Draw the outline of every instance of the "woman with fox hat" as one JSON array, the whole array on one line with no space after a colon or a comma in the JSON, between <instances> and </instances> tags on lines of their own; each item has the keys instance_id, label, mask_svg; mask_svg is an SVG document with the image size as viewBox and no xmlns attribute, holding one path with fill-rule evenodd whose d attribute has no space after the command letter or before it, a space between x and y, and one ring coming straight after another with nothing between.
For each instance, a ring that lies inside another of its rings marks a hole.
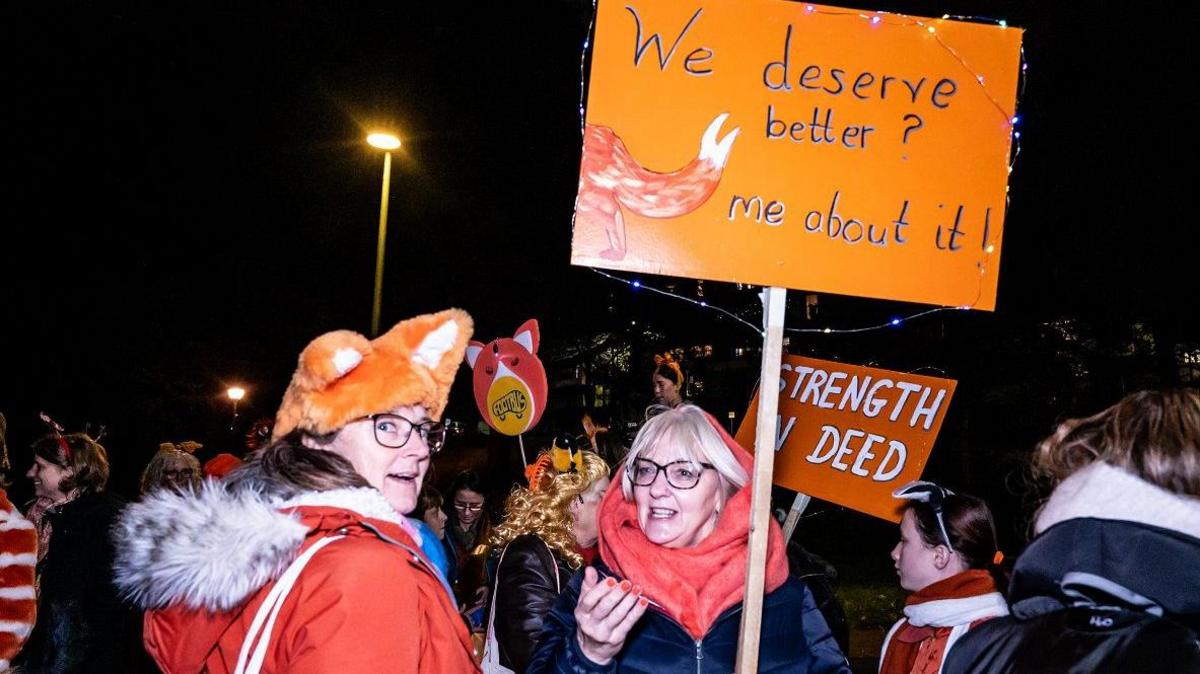
<instances>
[{"instance_id":1,"label":"woman with fox hat","mask_svg":"<svg viewBox=\"0 0 1200 674\"><path fill-rule=\"evenodd\" d=\"M304 350L277 415L272 441L220 483L208 482L197 498L157 492L129 509L118 524L117 584L145 610L145 646L164 672L465 672L477 670L468 636L439 574L420 552L420 535L403 515L414 510L432 452L441 448L446 431L439 421L472 330L470 316L454 309L403 321L374 341L346 330L320 336Z\"/></svg>"}]
</instances>

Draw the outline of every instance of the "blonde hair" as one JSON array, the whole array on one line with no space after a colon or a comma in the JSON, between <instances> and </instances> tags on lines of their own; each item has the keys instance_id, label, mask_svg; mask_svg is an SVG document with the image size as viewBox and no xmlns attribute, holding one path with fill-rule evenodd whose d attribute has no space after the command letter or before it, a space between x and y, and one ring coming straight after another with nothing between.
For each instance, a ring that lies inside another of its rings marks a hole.
<instances>
[{"instance_id":1,"label":"blonde hair","mask_svg":"<svg viewBox=\"0 0 1200 674\"><path fill-rule=\"evenodd\" d=\"M140 494L145 494L164 485L166 481L164 475L169 466L177 466L192 469L192 477L189 482L190 486L194 489L198 489L201 484L201 467L198 460L192 454L181 450L171 443L162 443L143 471L140 482Z\"/></svg>"},{"instance_id":2,"label":"blonde hair","mask_svg":"<svg viewBox=\"0 0 1200 674\"><path fill-rule=\"evenodd\" d=\"M681 449L685 457L694 461L712 464L718 475L727 497L749 483L749 475L712 424L707 413L697 406L690 404L684 404L675 408L655 407L647 414L653 414L639 431L624 461L625 468L622 472L622 492L627 501L633 499L633 486L628 469L639 458L652 452L663 443Z\"/></svg>"},{"instance_id":3,"label":"blonde hair","mask_svg":"<svg viewBox=\"0 0 1200 674\"><path fill-rule=\"evenodd\" d=\"M587 490L595 483L609 475L608 464L600 457L591 451L580 451L582 466L578 470L557 474L536 492L519 486L515 487L506 501L507 518L492 532L491 543L501 548L522 534L532 534L544 541L551 550L557 552L574 569L578 569L583 561L574 535L572 514L569 509L571 501Z\"/></svg>"},{"instance_id":4,"label":"blonde hair","mask_svg":"<svg viewBox=\"0 0 1200 674\"><path fill-rule=\"evenodd\" d=\"M1040 443L1033 458L1032 471L1035 477L1056 483L1093 462L1102 461L1126 471L1173 493L1189 496L1200 496L1200 393L1189 390L1146 390L1130 394L1114 405L1093 416L1062 422L1053 434Z\"/></svg>"}]
</instances>

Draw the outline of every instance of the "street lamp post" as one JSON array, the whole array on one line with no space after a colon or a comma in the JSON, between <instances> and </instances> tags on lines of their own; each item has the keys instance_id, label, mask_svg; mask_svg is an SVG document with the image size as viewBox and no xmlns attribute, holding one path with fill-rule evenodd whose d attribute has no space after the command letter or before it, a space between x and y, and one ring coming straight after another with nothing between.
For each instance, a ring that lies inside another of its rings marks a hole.
<instances>
[{"instance_id":1,"label":"street lamp post","mask_svg":"<svg viewBox=\"0 0 1200 674\"><path fill-rule=\"evenodd\" d=\"M375 278L371 324L371 337L379 335L380 314L387 224L388 206L390 190L391 156L391 151L400 147L401 141L397 136L387 133L373 133L367 136L367 143L374 147L385 151L378 232Z\"/></svg>"},{"instance_id":2,"label":"street lamp post","mask_svg":"<svg viewBox=\"0 0 1200 674\"><path fill-rule=\"evenodd\" d=\"M230 429L232 433L236 428L236 423L238 416L238 404L246 396L246 390L241 387L235 386L227 389L226 394L232 403L233 414Z\"/></svg>"}]
</instances>

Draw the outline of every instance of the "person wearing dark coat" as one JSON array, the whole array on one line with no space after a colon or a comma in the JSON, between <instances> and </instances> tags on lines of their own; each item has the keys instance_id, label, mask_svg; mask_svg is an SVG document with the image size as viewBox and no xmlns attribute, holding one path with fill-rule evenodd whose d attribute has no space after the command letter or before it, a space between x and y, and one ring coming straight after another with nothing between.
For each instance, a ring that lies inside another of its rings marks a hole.
<instances>
[{"instance_id":1,"label":"person wearing dark coat","mask_svg":"<svg viewBox=\"0 0 1200 674\"><path fill-rule=\"evenodd\" d=\"M479 474L473 471L463 471L455 477L447 494L448 498L444 505L448 520L445 526L445 539L448 547L453 551L455 575L452 588L460 610L467 619L473 633L481 632L486 626L484 610L489 585L487 561L490 550L489 543L491 536L491 514L487 506L483 481Z\"/></svg>"},{"instance_id":2,"label":"person wearing dark coat","mask_svg":"<svg viewBox=\"0 0 1200 674\"><path fill-rule=\"evenodd\" d=\"M669 674L729 674L735 666L746 575L752 459L709 414L687 403L650 417L635 439L619 481L614 481L599 507L599 557L571 579L545 620L527 674L571 674L607 672ZM758 671L764 674L849 674L850 669L805 584L790 575L780 528L770 521Z\"/></svg>"},{"instance_id":3,"label":"person wearing dark coat","mask_svg":"<svg viewBox=\"0 0 1200 674\"><path fill-rule=\"evenodd\" d=\"M85 674L136 671L140 666L140 622L135 611L119 599L112 581L115 549L109 532L125 501L103 490L109 473L105 449L85 434L53 434L34 443L35 462L28 474L39 498L50 504L39 515L39 529L49 534L48 546L36 568L38 580L37 622L25 647L13 663L22 673Z\"/></svg>"},{"instance_id":4,"label":"person wearing dark coat","mask_svg":"<svg viewBox=\"0 0 1200 674\"><path fill-rule=\"evenodd\" d=\"M1200 395L1193 391L1143 391L1092 417L1067 421L1039 447L1035 460L1036 471L1060 481L1035 521L1036 537L1015 563L1009 594L1011 616L991 620L968 633L947 653L944 674L1047 672L1067 674L1167 673L1200 672Z\"/></svg>"},{"instance_id":5,"label":"person wearing dark coat","mask_svg":"<svg viewBox=\"0 0 1200 674\"><path fill-rule=\"evenodd\" d=\"M837 596L834 586L837 576L836 569L824 559L810 552L794 540L787 543L787 555L790 575L802 581L812 593L814 601L829 627L841 651L845 653L849 651L849 624L842 605Z\"/></svg>"},{"instance_id":6,"label":"person wearing dark coat","mask_svg":"<svg viewBox=\"0 0 1200 674\"><path fill-rule=\"evenodd\" d=\"M494 548L500 551L485 662L493 662L518 673L525 671L531 658L546 615L575 570L593 557L598 536L596 512L601 498L609 485L609 465L594 452L568 450L567 465L559 472L548 454L541 455L530 471L530 487L515 488L506 501L506 520L495 529L492 540Z\"/></svg>"}]
</instances>

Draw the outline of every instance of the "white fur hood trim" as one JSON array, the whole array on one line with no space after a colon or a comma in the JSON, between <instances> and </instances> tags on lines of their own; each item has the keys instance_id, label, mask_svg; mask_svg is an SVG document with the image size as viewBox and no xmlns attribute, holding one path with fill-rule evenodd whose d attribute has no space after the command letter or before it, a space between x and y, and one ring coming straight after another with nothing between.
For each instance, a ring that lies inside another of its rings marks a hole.
<instances>
[{"instance_id":1,"label":"white fur hood trim","mask_svg":"<svg viewBox=\"0 0 1200 674\"><path fill-rule=\"evenodd\" d=\"M1076 518L1091 518L1128 521L1170 529L1200 539L1200 499L1175 494L1148 482L1126 471L1103 462L1096 462L1070 475L1058 485L1037 517L1035 531L1039 534L1057 523Z\"/></svg>"},{"instance_id":2,"label":"white fur hood trim","mask_svg":"<svg viewBox=\"0 0 1200 674\"><path fill-rule=\"evenodd\" d=\"M123 594L145 610L180 603L187 608L226 611L238 606L264 585L278 577L294 559L309 530L295 514L285 509L302 506L329 506L350 509L367 517L395 522L400 518L377 490L365 488L306 493L283 502L249 490L233 494L217 483L208 480L196 495L178 495L165 490L146 496L142 502L129 505L113 528L117 549L114 581Z\"/></svg>"}]
</instances>

